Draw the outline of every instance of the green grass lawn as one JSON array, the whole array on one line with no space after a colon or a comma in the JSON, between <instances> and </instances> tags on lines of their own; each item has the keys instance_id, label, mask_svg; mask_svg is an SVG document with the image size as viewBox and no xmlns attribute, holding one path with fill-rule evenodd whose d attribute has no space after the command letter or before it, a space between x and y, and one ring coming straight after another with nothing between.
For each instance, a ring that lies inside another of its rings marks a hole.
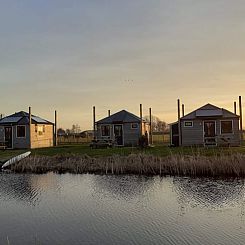
<instances>
[{"instance_id":1,"label":"green grass lawn","mask_svg":"<svg viewBox=\"0 0 245 245\"><path fill-rule=\"evenodd\" d=\"M2 162L6 161L12 157L13 157L22 153L26 152L26 150L0 150L0 162Z\"/></svg>"},{"instance_id":2,"label":"green grass lawn","mask_svg":"<svg viewBox=\"0 0 245 245\"><path fill-rule=\"evenodd\" d=\"M214 147L216 148L190 147L181 147L171 148L166 146L160 145L156 145L155 147L151 147L144 149L135 148L131 147L109 148L99 149L91 149L88 145L82 144L78 144L74 145L66 145L54 147L46 148L32 149L32 155L44 156L65 155L83 155L85 154L93 157L110 156L117 154L118 155L128 155L132 153L142 153L155 155L160 156L167 156L173 154L178 154L189 155L198 154L202 155L209 156L220 154L227 154L239 152L245 154L245 146L240 147L222 148ZM27 150L0 150L0 161L5 161L12 157L22 153Z\"/></svg>"}]
</instances>

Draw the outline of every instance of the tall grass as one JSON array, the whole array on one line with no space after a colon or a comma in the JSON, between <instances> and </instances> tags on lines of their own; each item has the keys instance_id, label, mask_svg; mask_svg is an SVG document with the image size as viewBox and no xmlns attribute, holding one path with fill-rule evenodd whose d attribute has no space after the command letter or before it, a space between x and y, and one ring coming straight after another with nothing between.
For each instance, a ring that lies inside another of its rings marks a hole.
<instances>
[{"instance_id":1,"label":"tall grass","mask_svg":"<svg viewBox=\"0 0 245 245\"><path fill-rule=\"evenodd\" d=\"M150 175L160 175L183 176L222 176L245 177L245 155L240 153L223 154L219 154L211 156L204 156L197 152L190 155L185 155L181 153L177 154L172 154L168 156L164 157L145 154L131 154L126 156L118 155L97 158L86 155L80 156L75 155L65 156L31 156L14 165L11 166L11 170L15 172L21 172L44 173L51 171L59 173L66 173L66 172L79 174L84 173L115 174L127 174Z\"/></svg>"}]
</instances>

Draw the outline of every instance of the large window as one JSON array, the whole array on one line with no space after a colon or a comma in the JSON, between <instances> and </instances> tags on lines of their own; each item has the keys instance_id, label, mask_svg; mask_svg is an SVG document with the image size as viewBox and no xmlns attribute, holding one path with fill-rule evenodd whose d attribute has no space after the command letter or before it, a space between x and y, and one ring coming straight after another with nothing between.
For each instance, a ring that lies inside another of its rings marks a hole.
<instances>
[{"instance_id":1,"label":"large window","mask_svg":"<svg viewBox=\"0 0 245 245\"><path fill-rule=\"evenodd\" d=\"M101 128L101 134L104 138L105 137L108 136L106 137L110 136L110 125L102 125Z\"/></svg>"},{"instance_id":2,"label":"large window","mask_svg":"<svg viewBox=\"0 0 245 245\"><path fill-rule=\"evenodd\" d=\"M221 134L224 134L233 133L233 124L232 120L224 120L226 121L221 121Z\"/></svg>"},{"instance_id":3,"label":"large window","mask_svg":"<svg viewBox=\"0 0 245 245\"><path fill-rule=\"evenodd\" d=\"M26 136L26 128L23 124L23 126L17 126L17 138L25 138Z\"/></svg>"}]
</instances>

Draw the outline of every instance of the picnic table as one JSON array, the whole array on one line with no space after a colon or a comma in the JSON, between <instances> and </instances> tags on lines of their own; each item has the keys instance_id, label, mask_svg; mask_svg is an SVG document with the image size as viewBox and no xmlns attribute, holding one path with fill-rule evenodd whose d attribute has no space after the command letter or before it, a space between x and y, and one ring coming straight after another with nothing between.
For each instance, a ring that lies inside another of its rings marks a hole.
<instances>
[{"instance_id":1,"label":"picnic table","mask_svg":"<svg viewBox=\"0 0 245 245\"><path fill-rule=\"evenodd\" d=\"M115 144L115 142L113 140L109 139L95 139L90 143L90 147L93 149L98 148L112 148Z\"/></svg>"}]
</instances>

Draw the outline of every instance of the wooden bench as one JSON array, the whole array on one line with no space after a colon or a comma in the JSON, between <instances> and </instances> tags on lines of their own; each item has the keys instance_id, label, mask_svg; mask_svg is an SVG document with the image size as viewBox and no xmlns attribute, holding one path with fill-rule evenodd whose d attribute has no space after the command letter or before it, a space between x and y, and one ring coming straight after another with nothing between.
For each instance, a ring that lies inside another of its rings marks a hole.
<instances>
[{"instance_id":1,"label":"wooden bench","mask_svg":"<svg viewBox=\"0 0 245 245\"><path fill-rule=\"evenodd\" d=\"M0 142L0 149L6 150L4 149L8 148L6 147L6 143L4 142Z\"/></svg>"},{"instance_id":2,"label":"wooden bench","mask_svg":"<svg viewBox=\"0 0 245 245\"><path fill-rule=\"evenodd\" d=\"M204 140L204 146L207 147L214 147L215 146L216 148L217 144L217 137L215 136L213 137L205 137Z\"/></svg>"}]
</instances>

